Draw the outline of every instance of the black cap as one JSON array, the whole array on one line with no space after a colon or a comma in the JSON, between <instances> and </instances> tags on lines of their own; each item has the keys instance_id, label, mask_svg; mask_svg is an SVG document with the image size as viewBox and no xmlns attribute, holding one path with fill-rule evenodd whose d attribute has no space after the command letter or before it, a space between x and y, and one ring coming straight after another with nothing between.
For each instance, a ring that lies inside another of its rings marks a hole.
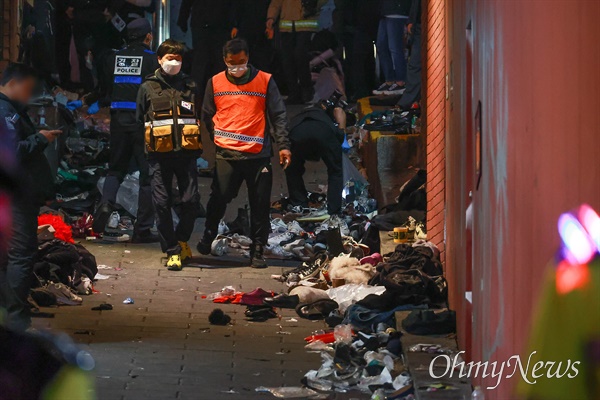
<instances>
[{"instance_id":1,"label":"black cap","mask_svg":"<svg viewBox=\"0 0 600 400\"><path fill-rule=\"evenodd\" d=\"M136 39L145 37L148 33L152 33L152 27L150 23L147 19L143 18L137 18L130 22L127 26L127 34L129 39Z\"/></svg>"}]
</instances>

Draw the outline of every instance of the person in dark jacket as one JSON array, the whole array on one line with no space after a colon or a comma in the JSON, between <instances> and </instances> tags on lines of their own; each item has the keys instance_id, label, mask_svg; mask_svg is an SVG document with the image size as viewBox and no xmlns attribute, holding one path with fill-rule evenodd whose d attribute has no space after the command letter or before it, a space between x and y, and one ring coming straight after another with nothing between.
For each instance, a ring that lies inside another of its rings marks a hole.
<instances>
[{"instance_id":1,"label":"person in dark jacket","mask_svg":"<svg viewBox=\"0 0 600 400\"><path fill-rule=\"evenodd\" d=\"M37 130L28 115L26 106L30 100L35 83L35 72L24 64L12 63L4 70L0 79L0 130L14 145L16 158L20 165L19 178L23 190L15 196L12 205L12 220L13 228L7 255L0 261L0 305L8 311L7 325L13 329L26 330L31 323L27 299L31 285L33 261L37 248L37 218L40 206L47 200L54 196L54 178L51 173L49 164L44 153L45 148L60 134L61 130ZM10 153L1 157L13 157Z\"/></svg>"},{"instance_id":2,"label":"person in dark jacket","mask_svg":"<svg viewBox=\"0 0 600 400\"><path fill-rule=\"evenodd\" d=\"M225 69L221 56L221 49L223 45L231 36L231 31L234 25L236 0L182 0L177 21L177 24L184 33L188 31L188 22L191 16L192 45L193 49L193 62L191 74L199 89L199 93L204 93L207 81L215 74Z\"/></svg>"},{"instance_id":3,"label":"person in dark jacket","mask_svg":"<svg viewBox=\"0 0 600 400\"><path fill-rule=\"evenodd\" d=\"M197 99L197 86L191 77L181 73L182 58L185 51L185 45L168 38L156 49L160 68L149 76L139 89L137 100L137 117L140 122L145 124L145 141L150 170L152 196L155 209L162 250L168 255L167 268L174 270L181 270L183 262L192 257L188 242L193 231L195 221L200 212L200 197L197 180L196 160L201 154L200 134L198 112L200 102ZM180 223L174 228L171 210L177 195L172 190L176 179L180 200L178 215Z\"/></svg>"},{"instance_id":4,"label":"person in dark jacket","mask_svg":"<svg viewBox=\"0 0 600 400\"><path fill-rule=\"evenodd\" d=\"M109 217L114 208L119 187L128 171L132 158L140 172L139 183L138 213L132 241L139 243L158 242L158 237L150 232L154 224L154 214L147 161L144 150L143 124L136 118L136 102L138 90L144 79L159 68L156 55L150 48L153 39L151 25L147 20L141 18L130 22L127 26L129 45L109 57L104 68L105 73L101 83L99 96L88 96L86 102L92 107L110 106L111 110L110 160L108 173L104 184L101 204L94 217L93 230L99 233L104 232Z\"/></svg>"},{"instance_id":5,"label":"person in dark jacket","mask_svg":"<svg viewBox=\"0 0 600 400\"><path fill-rule=\"evenodd\" d=\"M305 162L323 160L327 168L328 182L327 205L328 215L341 214L343 182L342 155L342 145L344 138L344 131L346 127L346 115L343 109L338 107L334 108L331 116L318 105L302 112L292 119L290 126L290 132L291 150L294 155L293 160L285 172L289 195L290 206L308 207L308 198L303 176L305 172Z\"/></svg>"},{"instance_id":6,"label":"person in dark jacket","mask_svg":"<svg viewBox=\"0 0 600 400\"><path fill-rule=\"evenodd\" d=\"M274 140L278 144L280 164L285 168L291 161L291 157L286 108L276 84L270 75L249 65L249 52L247 43L240 39L232 39L223 47L223 57L228 70L214 76L208 83L202 107L202 118L217 147L214 176L207 208L206 228L202 239L197 246L199 253L206 254L211 253L211 245L218 232L218 225L226 211L227 204L237 196L242 183L246 181L251 212L251 266L255 268L267 268L263 253L270 231L269 213L272 182L272 170L271 159Z\"/></svg>"},{"instance_id":7,"label":"person in dark jacket","mask_svg":"<svg viewBox=\"0 0 600 400\"><path fill-rule=\"evenodd\" d=\"M404 32L411 5L411 0L383 0L381 6L381 16L376 43L378 56L385 81L377 90L373 91L374 94L401 94L405 85L407 65L404 50Z\"/></svg>"}]
</instances>

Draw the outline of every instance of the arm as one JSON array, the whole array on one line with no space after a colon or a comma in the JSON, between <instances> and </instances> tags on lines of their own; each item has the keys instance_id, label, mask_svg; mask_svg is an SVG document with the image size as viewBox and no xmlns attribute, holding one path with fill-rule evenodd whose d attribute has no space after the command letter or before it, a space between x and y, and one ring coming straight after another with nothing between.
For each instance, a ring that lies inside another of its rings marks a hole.
<instances>
[{"instance_id":1,"label":"arm","mask_svg":"<svg viewBox=\"0 0 600 400\"><path fill-rule=\"evenodd\" d=\"M282 7L283 0L272 0L269 6L267 13L267 20L272 19L270 20L274 20L278 19L281 11Z\"/></svg>"},{"instance_id":2,"label":"arm","mask_svg":"<svg viewBox=\"0 0 600 400\"><path fill-rule=\"evenodd\" d=\"M145 124L145 120L148 110L148 105L146 89L143 83L138 90L136 104L137 102L136 116L136 120L143 125Z\"/></svg>"},{"instance_id":3,"label":"arm","mask_svg":"<svg viewBox=\"0 0 600 400\"><path fill-rule=\"evenodd\" d=\"M272 136L277 144L280 151L290 149L290 141L288 137L289 127L286 110L286 107L274 79L270 79L267 91L267 116Z\"/></svg>"},{"instance_id":4,"label":"arm","mask_svg":"<svg viewBox=\"0 0 600 400\"><path fill-rule=\"evenodd\" d=\"M214 93L212 79L208 81L202 105L202 109L201 118L204 123L211 138L211 140L214 139L214 127L213 118L216 113L216 105L214 99Z\"/></svg>"}]
</instances>

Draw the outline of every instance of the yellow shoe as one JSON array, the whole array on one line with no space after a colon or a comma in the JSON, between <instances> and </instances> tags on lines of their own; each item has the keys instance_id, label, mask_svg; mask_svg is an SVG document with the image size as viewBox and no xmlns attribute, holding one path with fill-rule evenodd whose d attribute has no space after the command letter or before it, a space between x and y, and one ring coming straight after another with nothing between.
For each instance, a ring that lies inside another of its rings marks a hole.
<instances>
[{"instance_id":1,"label":"yellow shoe","mask_svg":"<svg viewBox=\"0 0 600 400\"><path fill-rule=\"evenodd\" d=\"M189 261L192 257L192 252L187 242L178 242L181 248L181 258L182 262Z\"/></svg>"},{"instance_id":2,"label":"yellow shoe","mask_svg":"<svg viewBox=\"0 0 600 400\"><path fill-rule=\"evenodd\" d=\"M179 254L174 254L169 257L166 265L169 270L178 271L182 270L182 266L181 257Z\"/></svg>"}]
</instances>

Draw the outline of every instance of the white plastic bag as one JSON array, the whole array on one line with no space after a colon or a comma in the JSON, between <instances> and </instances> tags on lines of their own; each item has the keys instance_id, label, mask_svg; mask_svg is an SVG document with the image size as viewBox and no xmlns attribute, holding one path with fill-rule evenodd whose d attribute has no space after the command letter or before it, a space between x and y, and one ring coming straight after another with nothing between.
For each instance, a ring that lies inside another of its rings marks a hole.
<instances>
[{"instance_id":1,"label":"white plastic bag","mask_svg":"<svg viewBox=\"0 0 600 400\"><path fill-rule=\"evenodd\" d=\"M386 289L382 286L359 285L355 284L348 284L334 288L329 288L326 292L330 298L338 303L340 312L343 314L349 306L361 300L370 294L381 295Z\"/></svg>"}]
</instances>

